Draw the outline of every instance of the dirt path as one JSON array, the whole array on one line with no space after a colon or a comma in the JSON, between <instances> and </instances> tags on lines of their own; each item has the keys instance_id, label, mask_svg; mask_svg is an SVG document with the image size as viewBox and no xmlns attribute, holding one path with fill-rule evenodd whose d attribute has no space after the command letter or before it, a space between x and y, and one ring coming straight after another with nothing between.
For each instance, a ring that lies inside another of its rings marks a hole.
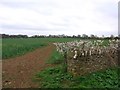
<instances>
[{"instance_id":1,"label":"dirt path","mask_svg":"<svg viewBox=\"0 0 120 90\"><path fill-rule=\"evenodd\" d=\"M55 48L54 45L51 44L45 47L41 48L40 48L32 52L26 54L22 56L6 60L3 60L2 67L3 75L2 73L3 77L3 88L7 88L5 87L12 88L28 88L32 87L33 88L38 87L38 84L32 81L32 79L35 74L36 73L45 68L52 65L48 64L46 64L46 61L50 56L54 48Z\"/></svg>"}]
</instances>

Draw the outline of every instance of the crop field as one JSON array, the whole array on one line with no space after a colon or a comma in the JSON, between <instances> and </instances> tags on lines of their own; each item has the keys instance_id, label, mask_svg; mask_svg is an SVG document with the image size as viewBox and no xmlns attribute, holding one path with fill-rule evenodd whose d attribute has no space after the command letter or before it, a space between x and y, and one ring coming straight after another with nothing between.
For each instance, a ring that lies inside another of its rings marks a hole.
<instances>
[{"instance_id":1,"label":"crop field","mask_svg":"<svg viewBox=\"0 0 120 90\"><path fill-rule=\"evenodd\" d=\"M65 39L59 38L30 38L26 39L2 39L2 44L1 43L0 45L2 45L2 55L2 59L5 59L17 56L22 55L26 53L34 50L40 47L46 46L49 42L65 42L75 40L74 38L63 38Z\"/></svg>"},{"instance_id":2,"label":"crop field","mask_svg":"<svg viewBox=\"0 0 120 90\"><path fill-rule=\"evenodd\" d=\"M39 86L36 87L47 88L117 88L118 86L118 76L117 69L118 71L117 60L117 55L118 44L119 40L93 40L95 39L87 40L81 40L77 38L36 38L16 39L12 39L8 38L10 39L3 39L2 42L2 57L3 61L8 64L3 65L3 70L7 71L7 65L10 67L9 63L15 63L12 69L8 70L9 73L4 74L5 81L3 81L4 88L5 87L18 87L13 85L21 85L21 83L26 84L26 82L22 82L26 79L21 79L21 78L22 77L17 77L15 73L19 76L19 74L22 76L27 77L28 73L23 75L24 72L29 73L29 69L35 71L36 67L40 67L35 73L34 71L34 76L32 76L27 80L32 79L32 83L38 83ZM14 78L20 78L19 80L24 80L20 82L19 81L18 83L16 79L17 84L13 83L15 79ZM18 60L15 59L11 60L13 62L9 62L9 60L4 60L5 59L11 59L19 56ZM12 74L13 74L13 78L10 81L5 79L7 78L9 79ZM29 52L33 52L33 56L32 58L32 53L30 54L26 54ZM53 65L50 67L45 65L48 64ZM9 72L13 69L14 73ZM43 64L42 69L41 68L41 64L42 66ZM33 75L33 73L28 74ZM16 60L15 62L12 60ZM38 50L35 52L33 51ZM45 62L44 57L46 60ZM16 77L14 77L15 74ZM16 73L19 72L21 73ZM23 86L18 86L21 87Z\"/></svg>"},{"instance_id":3,"label":"crop field","mask_svg":"<svg viewBox=\"0 0 120 90\"><path fill-rule=\"evenodd\" d=\"M11 57L18 56L30 51L34 50L36 48L40 47L45 46L45 43L43 43L40 41L36 39L32 40L34 39L3 39L2 42L2 58L5 59Z\"/></svg>"}]
</instances>

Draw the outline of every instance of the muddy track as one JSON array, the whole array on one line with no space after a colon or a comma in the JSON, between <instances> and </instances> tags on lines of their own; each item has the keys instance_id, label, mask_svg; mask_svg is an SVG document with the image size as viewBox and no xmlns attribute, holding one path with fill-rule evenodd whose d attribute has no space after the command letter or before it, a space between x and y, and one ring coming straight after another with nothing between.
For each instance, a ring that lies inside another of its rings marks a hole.
<instances>
[{"instance_id":1,"label":"muddy track","mask_svg":"<svg viewBox=\"0 0 120 90\"><path fill-rule=\"evenodd\" d=\"M2 65L2 77L3 81L2 79L3 88L32 88L30 87L35 88L39 87L38 83L33 82L32 79L35 74L40 71L46 68L46 67L53 66L49 64L46 64L46 61L50 56L54 48L55 48L54 45L51 44L47 46L42 48L36 49L35 51L25 54L25 55L10 59L6 60L3 60Z\"/></svg>"}]
</instances>

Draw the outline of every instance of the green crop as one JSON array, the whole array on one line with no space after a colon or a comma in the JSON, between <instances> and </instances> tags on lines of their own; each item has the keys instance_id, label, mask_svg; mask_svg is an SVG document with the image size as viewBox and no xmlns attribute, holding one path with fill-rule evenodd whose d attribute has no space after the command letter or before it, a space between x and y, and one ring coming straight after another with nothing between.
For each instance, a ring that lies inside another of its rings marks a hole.
<instances>
[{"instance_id":1,"label":"green crop","mask_svg":"<svg viewBox=\"0 0 120 90\"><path fill-rule=\"evenodd\" d=\"M0 57L1 59L1 55L3 60L4 59L5 59L18 56L22 55L26 53L34 50L41 47L45 46L49 43L58 42L66 42L75 40L75 38L23 38L19 39L21 38L17 38L13 39L10 38L6 39L2 39L2 43L0 43L0 44L2 48L0 48L0 49L2 52L0 52ZM2 55L1 54L2 53Z\"/></svg>"}]
</instances>

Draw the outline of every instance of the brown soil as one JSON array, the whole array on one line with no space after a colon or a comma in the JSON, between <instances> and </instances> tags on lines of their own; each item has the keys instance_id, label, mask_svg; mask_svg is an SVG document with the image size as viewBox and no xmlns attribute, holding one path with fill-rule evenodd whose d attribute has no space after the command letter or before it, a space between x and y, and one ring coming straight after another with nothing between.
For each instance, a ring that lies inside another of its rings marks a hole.
<instances>
[{"instance_id":1,"label":"brown soil","mask_svg":"<svg viewBox=\"0 0 120 90\"><path fill-rule=\"evenodd\" d=\"M25 55L10 59L4 60L3 59L2 66L2 76L3 82L2 80L3 88L35 88L39 87L38 83L33 82L32 79L36 73L46 68L46 67L53 66L51 65L46 63L46 61L50 56L54 48L54 45L50 44L51 45L41 48L40 48L32 52L25 54Z\"/></svg>"}]
</instances>

